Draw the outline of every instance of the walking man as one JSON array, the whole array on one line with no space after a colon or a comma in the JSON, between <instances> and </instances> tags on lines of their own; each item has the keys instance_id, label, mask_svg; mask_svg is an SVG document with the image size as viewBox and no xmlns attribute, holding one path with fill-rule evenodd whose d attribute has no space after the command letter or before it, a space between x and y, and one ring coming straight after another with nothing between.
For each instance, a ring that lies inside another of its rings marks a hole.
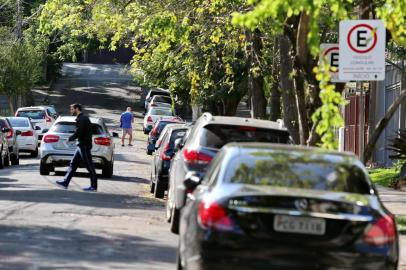
<instances>
[{"instance_id":1,"label":"walking man","mask_svg":"<svg viewBox=\"0 0 406 270\"><path fill-rule=\"evenodd\" d=\"M126 112L122 113L120 119L120 126L122 129L122 139L121 137L122 146L125 146L124 142L127 134L129 135L129 141L128 146L132 146L132 123L134 122L134 118L131 107L127 107L127 108Z\"/></svg>"},{"instance_id":2,"label":"walking man","mask_svg":"<svg viewBox=\"0 0 406 270\"><path fill-rule=\"evenodd\" d=\"M68 140L71 141L78 139L77 147L74 155L72 159L68 170L63 181L55 181L58 185L64 188L67 188L73 176L79 165L79 164L83 163L90 174L91 186L82 190L87 191L97 191L97 179L95 170L91 155L92 143L92 126L89 118L82 113L82 106L77 103L70 105L70 111L73 116L76 116L76 130L74 134L70 136Z\"/></svg>"}]
</instances>

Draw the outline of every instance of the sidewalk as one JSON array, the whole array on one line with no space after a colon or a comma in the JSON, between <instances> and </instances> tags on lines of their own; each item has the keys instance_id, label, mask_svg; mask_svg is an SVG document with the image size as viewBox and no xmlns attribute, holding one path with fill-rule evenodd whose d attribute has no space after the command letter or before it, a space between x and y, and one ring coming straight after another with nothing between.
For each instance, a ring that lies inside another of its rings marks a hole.
<instances>
[{"instance_id":1,"label":"sidewalk","mask_svg":"<svg viewBox=\"0 0 406 270\"><path fill-rule=\"evenodd\" d=\"M406 215L406 193L402 192L389 188L378 186L378 192L381 199L384 204L389 211L396 215ZM399 266L399 270L406 270L406 235L400 235L400 243Z\"/></svg>"}]
</instances>

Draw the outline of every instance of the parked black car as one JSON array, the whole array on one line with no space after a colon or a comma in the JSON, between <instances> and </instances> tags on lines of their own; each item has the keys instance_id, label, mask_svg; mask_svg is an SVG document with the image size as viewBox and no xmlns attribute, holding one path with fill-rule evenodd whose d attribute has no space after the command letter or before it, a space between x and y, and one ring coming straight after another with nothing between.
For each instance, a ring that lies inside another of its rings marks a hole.
<instances>
[{"instance_id":1,"label":"parked black car","mask_svg":"<svg viewBox=\"0 0 406 270\"><path fill-rule=\"evenodd\" d=\"M150 191L153 193L156 198L163 198L164 194L168 187L168 174L172 158L174 154L174 144L175 140L181 138L185 135L189 128L189 126L182 124L170 124L165 127L161 135L156 143L156 151L153 156L151 172L150 187L151 187Z\"/></svg>"},{"instance_id":2,"label":"parked black car","mask_svg":"<svg viewBox=\"0 0 406 270\"><path fill-rule=\"evenodd\" d=\"M212 163L200 186L199 178L191 173L185 181L185 185L190 189L196 188L193 192L188 194L188 200L181 214L180 229L179 264L185 269L351 269L397 269L399 248L397 231L394 217L382 204L364 166L354 155L309 148L271 144L248 143L244 144L231 144L224 147Z\"/></svg>"},{"instance_id":3,"label":"parked black car","mask_svg":"<svg viewBox=\"0 0 406 270\"><path fill-rule=\"evenodd\" d=\"M204 113L196 122L190 133L184 141L180 142L177 146L178 151L174 157L171 166L169 180L169 185L167 207L170 214L171 226L171 232L178 233L179 210L183 207L185 200L185 188L183 184L185 177L188 172L195 172L201 176L205 173L206 168L221 147L230 142L268 142L285 144L290 142L289 134L286 128L282 127L280 123L270 121L247 118L218 116L213 116L209 113Z\"/></svg>"},{"instance_id":4,"label":"parked black car","mask_svg":"<svg viewBox=\"0 0 406 270\"><path fill-rule=\"evenodd\" d=\"M166 119L157 121L151 131L148 135L147 144L147 151L146 151L148 155L152 155L152 154L155 150L155 146L156 142L161 134L161 133L168 124L177 124L181 123L184 124L185 122L179 118L175 118L171 119Z\"/></svg>"},{"instance_id":5,"label":"parked black car","mask_svg":"<svg viewBox=\"0 0 406 270\"><path fill-rule=\"evenodd\" d=\"M0 131L0 169L1 169L10 165L10 155L8 143L7 136L8 131L6 129L2 128Z\"/></svg>"},{"instance_id":6,"label":"parked black car","mask_svg":"<svg viewBox=\"0 0 406 270\"><path fill-rule=\"evenodd\" d=\"M5 135L8 141L8 144L10 156L9 161L10 161L12 165L19 165L19 148L17 140L17 136L21 135L21 131L15 130L14 129L8 119L4 117L0 117L0 128Z\"/></svg>"}]
</instances>

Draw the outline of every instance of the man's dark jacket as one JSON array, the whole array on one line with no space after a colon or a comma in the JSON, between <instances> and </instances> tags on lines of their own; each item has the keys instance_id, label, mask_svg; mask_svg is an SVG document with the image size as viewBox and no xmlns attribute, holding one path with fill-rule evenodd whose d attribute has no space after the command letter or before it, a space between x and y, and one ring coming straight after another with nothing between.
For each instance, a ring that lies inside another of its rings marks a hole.
<instances>
[{"instance_id":1,"label":"man's dark jacket","mask_svg":"<svg viewBox=\"0 0 406 270\"><path fill-rule=\"evenodd\" d=\"M80 113L76 118L76 126L77 128L74 134L69 137L69 141L73 141L78 138L78 145L81 146L92 146L92 125L89 118L82 113Z\"/></svg>"}]
</instances>

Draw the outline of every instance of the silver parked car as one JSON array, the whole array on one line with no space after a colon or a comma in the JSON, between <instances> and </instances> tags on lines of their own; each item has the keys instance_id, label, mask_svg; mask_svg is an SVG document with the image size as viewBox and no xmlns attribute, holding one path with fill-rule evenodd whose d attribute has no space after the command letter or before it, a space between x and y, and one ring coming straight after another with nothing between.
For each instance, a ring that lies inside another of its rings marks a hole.
<instances>
[{"instance_id":1,"label":"silver parked car","mask_svg":"<svg viewBox=\"0 0 406 270\"><path fill-rule=\"evenodd\" d=\"M70 142L67 139L76 131L76 126L75 117L71 116L67 116L63 117L59 117L50 129L44 136L41 143L40 154L41 159L40 164L40 175L47 175L57 167L61 167L68 166L71 159L76 149L76 141ZM111 178L113 174L114 158L114 145L113 138L109 132L102 118L95 118L89 117L92 124L93 142L93 146L91 151L94 164L96 169L102 169L102 176L106 178Z\"/></svg>"}]
</instances>

